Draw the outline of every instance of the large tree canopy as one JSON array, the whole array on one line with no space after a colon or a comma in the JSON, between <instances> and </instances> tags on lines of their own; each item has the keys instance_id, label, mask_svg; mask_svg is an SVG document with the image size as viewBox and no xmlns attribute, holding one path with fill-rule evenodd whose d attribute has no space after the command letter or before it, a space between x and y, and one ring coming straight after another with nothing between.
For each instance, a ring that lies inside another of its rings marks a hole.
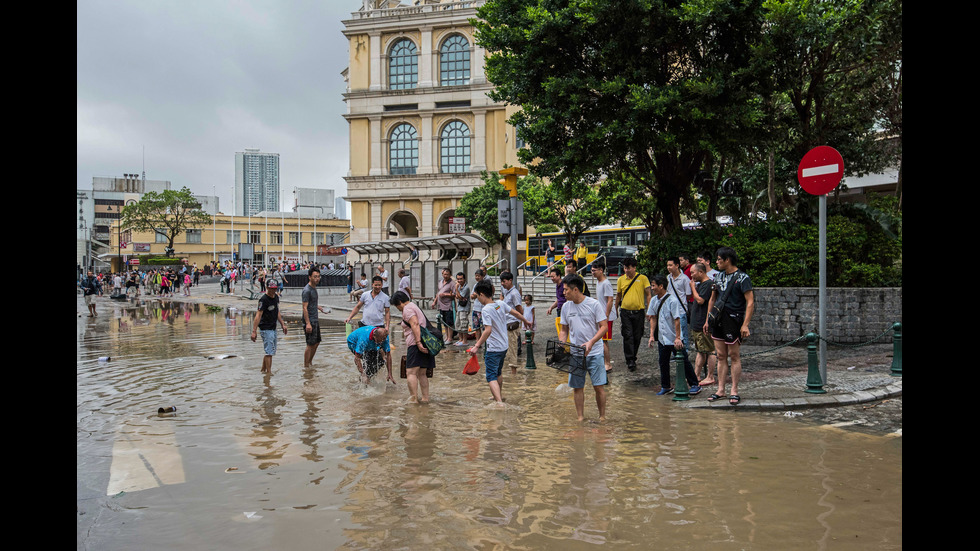
<instances>
[{"instance_id":1,"label":"large tree canopy","mask_svg":"<svg viewBox=\"0 0 980 551\"><path fill-rule=\"evenodd\" d=\"M788 206L796 193L795 168L803 154L815 145L831 145L843 153L848 176L880 169L895 151L880 147L883 128L901 139L901 0L490 0L478 10L477 41L487 50L486 73L495 88L490 97L522 108L509 119L529 146L517 153L532 172L566 188L604 180L603 196L636 198L620 213L643 219L652 232L668 233L681 227L682 213L712 222L719 208L746 214L767 194L772 211ZM718 190L695 186L695 176L702 170L710 171L716 185L727 175L746 179L746 195L733 199L719 197Z\"/></svg>"},{"instance_id":2,"label":"large tree canopy","mask_svg":"<svg viewBox=\"0 0 980 551\"><path fill-rule=\"evenodd\" d=\"M486 74L496 87L490 96L523 108L511 118L530 147L519 151L520 158L533 172L561 186L596 182L607 176L612 183L626 179L643 187L660 209L662 230L681 227L680 199L688 197L694 177L711 153L737 146L738 140L754 127L757 110L756 80L749 70L750 46L757 41L761 0L735 3L709 0L697 2L638 0L491 0L478 9L477 40L487 51Z\"/></svg>"},{"instance_id":3,"label":"large tree canopy","mask_svg":"<svg viewBox=\"0 0 980 551\"><path fill-rule=\"evenodd\" d=\"M121 226L126 229L134 229L138 231L150 231L168 238L167 256L172 256L174 251L174 239L188 228L205 226L211 223L211 217L200 209L200 202L195 199L188 187L183 187L180 191L168 190L161 192L148 192L137 202L122 208Z\"/></svg>"}]
</instances>

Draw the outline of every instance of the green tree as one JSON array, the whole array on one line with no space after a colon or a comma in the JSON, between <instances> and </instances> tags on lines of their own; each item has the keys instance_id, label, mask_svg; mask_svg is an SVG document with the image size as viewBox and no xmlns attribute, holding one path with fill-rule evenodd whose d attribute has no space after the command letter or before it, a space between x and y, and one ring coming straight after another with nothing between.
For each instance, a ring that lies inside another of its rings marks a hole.
<instances>
[{"instance_id":1,"label":"green tree","mask_svg":"<svg viewBox=\"0 0 980 551\"><path fill-rule=\"evenodd\" d=\"M778 199L782 190L797 187L795 168L806 152L818 145L830 145L841 153L845 161L845 175L859 175L878 170L900 158L901 112L902 1L895 0L766 0L764 8L764 32L754 54L753 63L758 74L771 74L770 86L763 98L767 134L754 145L760 154L772 154L768 191L773 213L787 204ZM898 149L883 138L883 130L898 135ZM791 171L779 171L779 165L792 167Z\"/></svg>"},{"instance_id":2,"label":"green tree","mask_svg":"<svg viewBox=\"0 0 980 551\"><path fill-rule=\"evenodd\" d=\"M483 171L481 175L484 183L475 187L461 198L460 203L455 212L456 216L465 217L470 227L480 232L480 234L491 246L498 245L504 246L507 242L508 235L498 233L498 200L510 198L508 192L499 181L499 173ZM518 178L518 197L523 203L525 222L530 225L536 225L540 221L541 206L544 200L543 193L539 179L533 176Z\"/></svg>"},{"instance_id":3,"label":"green tree","mask_svg":"<svg viewBox=\"0 0 980 551\"><path fill-rule=\"evenodd\" d=\"M139 201L123 208L121 218L121 228L142 231L151 231L168 239L167 256L174 256L174 239L188 228L202 227L211 224L211 217L200 210L201 206L186 186L179 191L167 190L160 192L146 192Z\"/></svg>"},{"instance_id":4,"label":"green tree","mask_svg":"<svg viewBox=\"0 0 980 551\"><path fill-rule=\"evenodd\" d=\"M491 0L478 9L477 40L487 51L486 74L495 87L491 98L522 107L510 120L529 147L519 151L520 160L537 175L549 178L556 185L572 189L581 183L594 184L606 177L608 182L631 182L653 201L660 214L651 230L665 232L681 227L682 200L692 207L692 181L707 159L737 147L749 128L755 128L758 114L756 87L761 80L748 71L751 49L762 29L759 23L762 0L749 0L737 3L720 0L683 1L623 0Z\"/></svg>"}]
</instances>

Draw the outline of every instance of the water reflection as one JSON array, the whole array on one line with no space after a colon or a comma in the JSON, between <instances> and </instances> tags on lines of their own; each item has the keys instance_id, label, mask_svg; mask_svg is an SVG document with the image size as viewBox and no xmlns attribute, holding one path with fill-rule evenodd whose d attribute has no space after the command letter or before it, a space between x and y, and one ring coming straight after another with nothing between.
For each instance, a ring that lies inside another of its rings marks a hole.
<instances>
[{"instance_id":1,"label":"water reflection","mask_svg":"<svg viewBox=\"0 0 980 551\"><path fill-rule=\"evenodd\" d=\"M145 548L148 542L216 549L264 546L295 549L470 548L578 549L604 545L620 548L721 549L826 548L844 540L884 549L901 547L901 440L803 426L747 412L696 411L679 408L642 387L615 381L610 389L608 421L577 423L571 394L561 391L562 376L546 368L507 377L507 408L492 408L483 377L461 375L464 357L449 350L440 356L429 405L408 405L402 378L394 387L376 379L369 387L360 384L346 351L342 326L325 326L321 348L313 368L301 368L304 344L299 330L281 338L271 377L260 376L262 346L249 340L251 312L223 310L216 313L194 304L142 301L101 309L97 319L79 318L77 326L77 457L79 489L79 541L100 549ZM174 417L157 417L155 409L168 404L178 407ZM132 510L140 510L140 523L126 522ZM174 530L174 512L179 510L181 530Z\"/></svg>"}]
</instances>

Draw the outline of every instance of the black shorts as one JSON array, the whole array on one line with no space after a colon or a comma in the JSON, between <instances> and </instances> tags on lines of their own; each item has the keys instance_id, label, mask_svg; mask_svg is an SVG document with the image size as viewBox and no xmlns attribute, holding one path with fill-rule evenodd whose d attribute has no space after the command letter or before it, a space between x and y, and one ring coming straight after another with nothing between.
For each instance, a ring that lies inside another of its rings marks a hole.
<instances>
[{"instance_id":1,"label":"black shorts","mask_svg":"<svg viewBox=\"0 0 980 551\"><path fill-rule=\"evenodd\" d=\"M417 345L412 345L407 347L406 352L406 368L420 367L426 369L435 367L434 355L426 354L418 350Z\"/></svg>"},{"instance_id":2,"label":"black shorts","mask_svg":"<svg viewBox=\"0 0 980 551\"><path fill-rule=\"evenodd\" d=\"M712 328L711 335L714 340L719 340L729 344L740 344L741 334L740 334L744 319L744 313L732 313L728 311L723 311L720 322L716 327Z\"/></svg>"},{"instance_id":3,"label":"black shorts","mask_svg":"<svg viewBox=\"0 0 980 551\"><path fill-rule=\"evenodd\" d=\"M305 333L306 341L307 345L313 345L317 344L321 342L321 338L320 329L318 322L310 322L312 328L310 332ZM305 325L304 328L305 331Z\"/></svg>"},{"instance_id":4,"label":"black shorts","mask_svg":"<svg viewBox=\"0 0 980 551\"><path fill-rule=\"evenodd\" d=\"M364 366L364 372L367 377L371 377L377 373L385 364L384 357L384 352L380 350L368 350L363 354Z\"/></svg>"}]
</instances>

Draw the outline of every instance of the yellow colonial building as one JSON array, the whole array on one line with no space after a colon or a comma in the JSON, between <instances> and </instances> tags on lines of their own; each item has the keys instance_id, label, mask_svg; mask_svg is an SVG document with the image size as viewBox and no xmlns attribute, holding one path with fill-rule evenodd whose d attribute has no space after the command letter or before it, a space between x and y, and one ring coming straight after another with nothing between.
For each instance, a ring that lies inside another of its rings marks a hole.
<instances>
[{"instance_id":1,"label":"yellow colonial building","mask_svg":"<svg viewBox=\"0 0 980 551\"><path fill-rule=\"evenodd\" d=\"M178 235L174 241L175 258L200 267L214 261L221 263L233 259L232 251L238 259L251 257L251 264L266 265L284 260L302 262L308 261L327 262L333 260L338 263L345 258L339 253L350 231L349 220L299 217L294 213L269 212L249 217L220 214L212 215L212 225L189 229ZM165 237L154 232L120 231L117 220L111 227L110 250L104 257L112 262L113 271L119 270L120 262L132 266L132 260L145 255L164 255L168 243Z\"/></svg>"},{"instance_id":2,"label":"yellow colonial building","mask_svg":"<svg viewBox=\"0 0 980 551\"><path fill-rule=\"evenodd\" d=\"M518 165L516 130L505 121L515 108L489 100L487 94L492 88L484 76L484 50L475 44L474 29L468 22L485 1L446 1L424 0L400 4L395 0L363 0L361 8L342 24L349 43L349 66L343 74L347 83L345 118L349 121L350 162L345 199L351 202L351 243L446 234L461 197L481 182L480 172Z\"/></svg>"}]
</instances>

